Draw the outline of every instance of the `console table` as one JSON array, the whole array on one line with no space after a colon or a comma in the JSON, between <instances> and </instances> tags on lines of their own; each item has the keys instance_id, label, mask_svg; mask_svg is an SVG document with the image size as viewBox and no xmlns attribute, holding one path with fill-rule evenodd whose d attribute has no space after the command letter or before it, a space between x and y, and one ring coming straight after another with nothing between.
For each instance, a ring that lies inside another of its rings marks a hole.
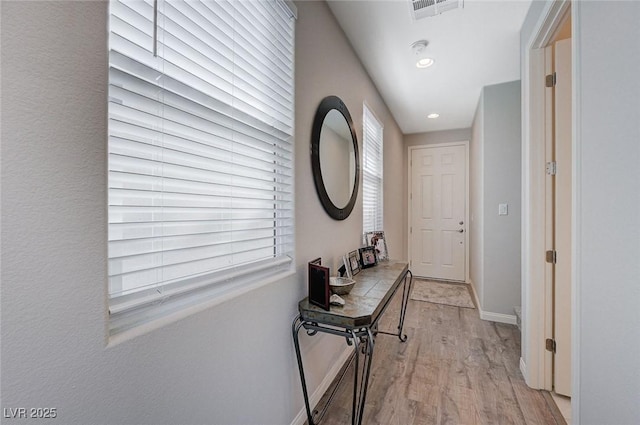
<instances>
[{"instance_id":1,"label":"console table","mask_svg":"<svg viewBox=\"0 0 640 425\"><path fill-rule=\"evenodd\" d=\"M316 425L322 420L348 368L345 367L327 402L320 412L317 410L311 411L299 341L299 330L303 326L308 335L314 336L319 332L344 337L348 345L353 347L353 353L349 360L349 366L355 359L352 413L352 425L360 425L362 421L373 352L375 345L375 335L382 334L396 336L404 343L408 337L402 333L412 282L412 276L407 262L387 261L363 270L353 278L356 283L349 294L340 296L346 301L344 306L331 306L329 311L310 303L306 297L298 304L299 314L294 320L292 326L293 337L308 420L308 425ZM402 287L402 300L397 334L377 330L378 321L400 287ZM362 354L361 373L359 361Z\"/></svg>"}]
</instances>

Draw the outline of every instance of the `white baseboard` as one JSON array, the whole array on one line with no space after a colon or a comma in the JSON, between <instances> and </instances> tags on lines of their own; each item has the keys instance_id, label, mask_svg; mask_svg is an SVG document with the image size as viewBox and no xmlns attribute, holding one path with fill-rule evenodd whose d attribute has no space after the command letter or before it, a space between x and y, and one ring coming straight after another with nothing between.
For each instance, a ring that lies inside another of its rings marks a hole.
<instances>
[{"instance_id":1,"label":"white baseboard","mask_svg":"<svg viewBox=\"0 0 640 425\"><path fill-rule=\"evenodd\" d=\"M338 359L327 373L324 379L316 389L310 396L310 400L309 400L312 411L318 403L353 352L353 347L346 346L343 352L339 355ZM304 425L307 420L307 415L305 406L303 404L302 408L294 419L290 425Z\"/></svg>"},{"instance_id":2,"label":"white baseboard","mask_svg":"<svg viewBox=\"0 0 640 425\"><path fill-rule=\"evenodd\" d=\"M517 325L517 319L515 315L510 315L498 313L490 312L486 312L480 309L480 318L484 320L502 323L508 324Z\"/></svg>"},{"instance_id":3,"label":"white baseboard","mask_svg":"<svg viewBox=\"0 0 640 425\"><path fill-rule=\"evenodd\" d=\"M477 309L478 307L479 314L481 319L484 320L503 323L517 325L517 317L514 315L510 315L498 313L483 311L474 285L472 281L470 287L471 285L472 292Z\"/></svg>"}]
</instances>

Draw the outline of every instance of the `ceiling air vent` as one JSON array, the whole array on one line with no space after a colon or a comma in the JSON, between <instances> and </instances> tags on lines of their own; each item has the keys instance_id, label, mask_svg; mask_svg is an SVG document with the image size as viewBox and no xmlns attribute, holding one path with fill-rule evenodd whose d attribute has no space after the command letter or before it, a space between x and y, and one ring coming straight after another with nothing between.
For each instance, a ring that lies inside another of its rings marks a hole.
<instances>
[{"instance_id":1,"label":"ceiling air vent","mask_svg":"<svg viewBox=\"0 0 640 425\"><path fill-rule=\"evenodd\" d=\"M438 15L447 11L463 7L463 0L410 0L411 15L414 21L427 17Z\"/></svg>"}]
</instances>

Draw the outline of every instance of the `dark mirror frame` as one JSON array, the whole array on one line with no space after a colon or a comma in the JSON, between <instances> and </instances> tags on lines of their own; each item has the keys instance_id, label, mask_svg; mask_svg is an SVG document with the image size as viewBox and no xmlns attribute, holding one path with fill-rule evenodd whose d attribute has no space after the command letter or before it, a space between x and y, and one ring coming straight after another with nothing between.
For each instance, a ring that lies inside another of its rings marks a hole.
<instances>
[{"instance_id":1,"label":"dark mirror frame","mask_svg":"<svg viewBox=\"0 0 640 425\"><path fill-rule=\"evenodd\" d=\"M311 161L315 187L321 202L326 212L333 218L337 220L343 220L347 218L354 208L358 193L359 188L360 170L359 155L357 139L351 116L346 106L341 99L335 96L328 96L323 99L317 109L313 124L311 138ZM345 208L338 208L332 201L327 193L322 176L320 160L320 139L323 123L326 116L333 109L339 111L345 119L350 130L355 158L355 180L350 199Z\"/></svg>"}]
</instances>

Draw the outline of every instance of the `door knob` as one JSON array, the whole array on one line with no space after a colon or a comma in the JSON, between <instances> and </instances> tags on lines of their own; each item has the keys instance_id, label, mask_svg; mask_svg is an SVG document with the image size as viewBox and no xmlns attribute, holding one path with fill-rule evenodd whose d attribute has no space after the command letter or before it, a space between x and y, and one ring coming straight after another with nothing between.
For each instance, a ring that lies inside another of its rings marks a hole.
<instances>
[{"instance_id":1,"label":"door knob","mask_svg":"<svg viewBox=\"0 0 640 425\"><path fill-rule=\"evenodd\" d=\"M461 222L460 220L459 225L463 225L464 224L462 220Z\"/></svg>"},{"instance_id":2,"label":"door knob","mask_svg":"<svg viewBox=\"0 0 640 425\"><path fill-rule=\"evenodd\" d=\"M457 232L462 233L464 232L464 229L461 229Z\"/></svg>"}]
</instances>

